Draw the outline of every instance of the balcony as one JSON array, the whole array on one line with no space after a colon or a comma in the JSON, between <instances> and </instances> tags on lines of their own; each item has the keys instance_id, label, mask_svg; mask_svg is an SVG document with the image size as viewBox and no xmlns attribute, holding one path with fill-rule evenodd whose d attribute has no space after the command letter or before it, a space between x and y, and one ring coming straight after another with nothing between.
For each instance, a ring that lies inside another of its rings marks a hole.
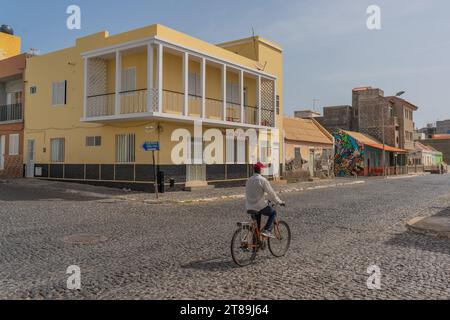
<instances>
[{"instance_id":1,"label":"balcony","mask_svg":"<svg viewBox=\"0 0 450 320\"><path fill-rule=\"evenodd\" d=\"M13 104L0 106L0 123L10 123L19 122L23 121L23 108L22 103L17 103L19 104Z\"/></svg>"},{"instance_id":2,"label":"balcony","mask_svg":"<svg viewBox=\"0 0 450 320\"><path fill-rule=\"evenodd\" d=\"M275 111L276 97L276 78L258 70L241 66L167 43L161 40L154 39L125 48L107 48L99 52L83 54L85 65L85 103L83 121L90 122L104 122L126 120L146 120L153 119L173 121L191 121L200 120L208 124L245 127L275 127L276 121Z\"/></svg>"}]
</instances>

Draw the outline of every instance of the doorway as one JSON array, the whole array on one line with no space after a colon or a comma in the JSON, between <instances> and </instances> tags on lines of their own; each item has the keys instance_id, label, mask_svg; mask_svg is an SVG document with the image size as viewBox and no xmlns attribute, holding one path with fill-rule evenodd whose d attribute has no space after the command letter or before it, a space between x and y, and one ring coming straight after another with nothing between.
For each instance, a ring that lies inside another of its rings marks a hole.
<instances>
[{"instance_id":1,"label":"doorway","mask_svg":"<svg viewBox=\"0 0 450 320\"><path fill-rule=\"evenodd\" d=\"M2 135L0 137L0 170L4 170L5 162L5 137L6 136Z\"/></svg>"},{"instance_id":2,"label":"doorway","mask_svg":"<svg viewBox=\"0 0 450 320\"><path fill-rule=\"evenodd\" d=\"M27 158L26 173L26 177L28 178L32 178L34 177L35 161L35 140L28 140L27 145Z\"/></svg>"},{"instance_id":3,"label":"doorway","mask_svg":"<svg viewBox=\"0 0 450 320\"><path fill-rule=\"evenodd\" d=\"M309 169L310 177L314 177L314 173L315 157L315 151L314 149L310 149L309 160Z\"/></svg>"}]
</instances>

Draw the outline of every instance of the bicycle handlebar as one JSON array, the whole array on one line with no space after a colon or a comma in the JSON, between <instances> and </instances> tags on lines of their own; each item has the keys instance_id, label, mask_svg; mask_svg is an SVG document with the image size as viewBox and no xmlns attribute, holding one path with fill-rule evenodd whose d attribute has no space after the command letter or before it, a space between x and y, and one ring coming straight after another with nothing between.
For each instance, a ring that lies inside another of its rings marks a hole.
<instances>
[{"instance_id":1,"label":"bicycle handlebar","mask_svg":"<svg viewBox=\"0 0 450 320\"><path fill-rule=\"evenodd\" d=\"M273 207L273 208L277 206L286 207L286 203L284 203L284 202L280 204L276 203L273 202L269 200L268 203L269 205Z\"/></svg>"}]
</instances>

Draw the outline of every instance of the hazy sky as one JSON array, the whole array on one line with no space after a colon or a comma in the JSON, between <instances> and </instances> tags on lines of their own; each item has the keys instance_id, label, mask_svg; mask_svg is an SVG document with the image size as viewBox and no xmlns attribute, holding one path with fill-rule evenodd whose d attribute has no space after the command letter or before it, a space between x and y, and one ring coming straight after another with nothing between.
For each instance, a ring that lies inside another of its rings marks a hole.
<instances>
[{"instance_id":1,"label":"hazy sky","mask_svg":"<svg viewBox=\"0 0 450 320\"><path fill-rule=\"evenodd\" d=\"M11 24L23 41L23 51L33 47L44 53L72 45L77 37L104 30L113 34L155 23L161 23L204 40L214 43L250 36L252 27L256 33L282 45L284 49L284 106L286 114L292 114L295 109L312 108L313 99L320 99L319 105L351 104L351 88L359 86L381 87L387 96L406 90L404 97L421 108L414 116L418 127L428 122L450 118L450 4L449 0L326 0L272 0L226 0L166 0L162 1L142 0L117 1L113 0L80 0L12 1L0 0L0 23ZM79 32L66 29L66 7L71 4L80 5L82 12L82 28ZM369 5L378 5L381 9L382 30L369 31L366 26L367 15L366 10Z\"/></svg>"}]
</instances>

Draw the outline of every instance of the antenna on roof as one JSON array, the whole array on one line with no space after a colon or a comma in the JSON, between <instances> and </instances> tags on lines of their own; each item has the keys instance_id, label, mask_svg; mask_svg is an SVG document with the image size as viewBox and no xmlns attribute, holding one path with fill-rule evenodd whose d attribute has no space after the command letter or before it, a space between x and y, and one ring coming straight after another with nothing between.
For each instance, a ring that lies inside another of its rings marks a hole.
<instances>
[{"instance_id":1,"label":"antenna on roof","mask_svg":"<svg viewBox=\"0 0 450 320\"><path fill-rule=\"evenodd\" d=\"M254 48L255 58L257 55L257 48L256 39L254 27L252 27L252 37Z\"/></svg>"},{"instance_id":2,"label":"antenna on roof","mask_svg":"<svg viewBox=\"0 0 450 320\"><path fill-rule=\"evenodd\" d=\"M255 57L258 58L257 41L254 28L252 26L252 37L254 48ZM263 64L259 62L258 62L256 66L258 70L264 71L267 65L267 61Z\"/></svg>"}]
</instances>

